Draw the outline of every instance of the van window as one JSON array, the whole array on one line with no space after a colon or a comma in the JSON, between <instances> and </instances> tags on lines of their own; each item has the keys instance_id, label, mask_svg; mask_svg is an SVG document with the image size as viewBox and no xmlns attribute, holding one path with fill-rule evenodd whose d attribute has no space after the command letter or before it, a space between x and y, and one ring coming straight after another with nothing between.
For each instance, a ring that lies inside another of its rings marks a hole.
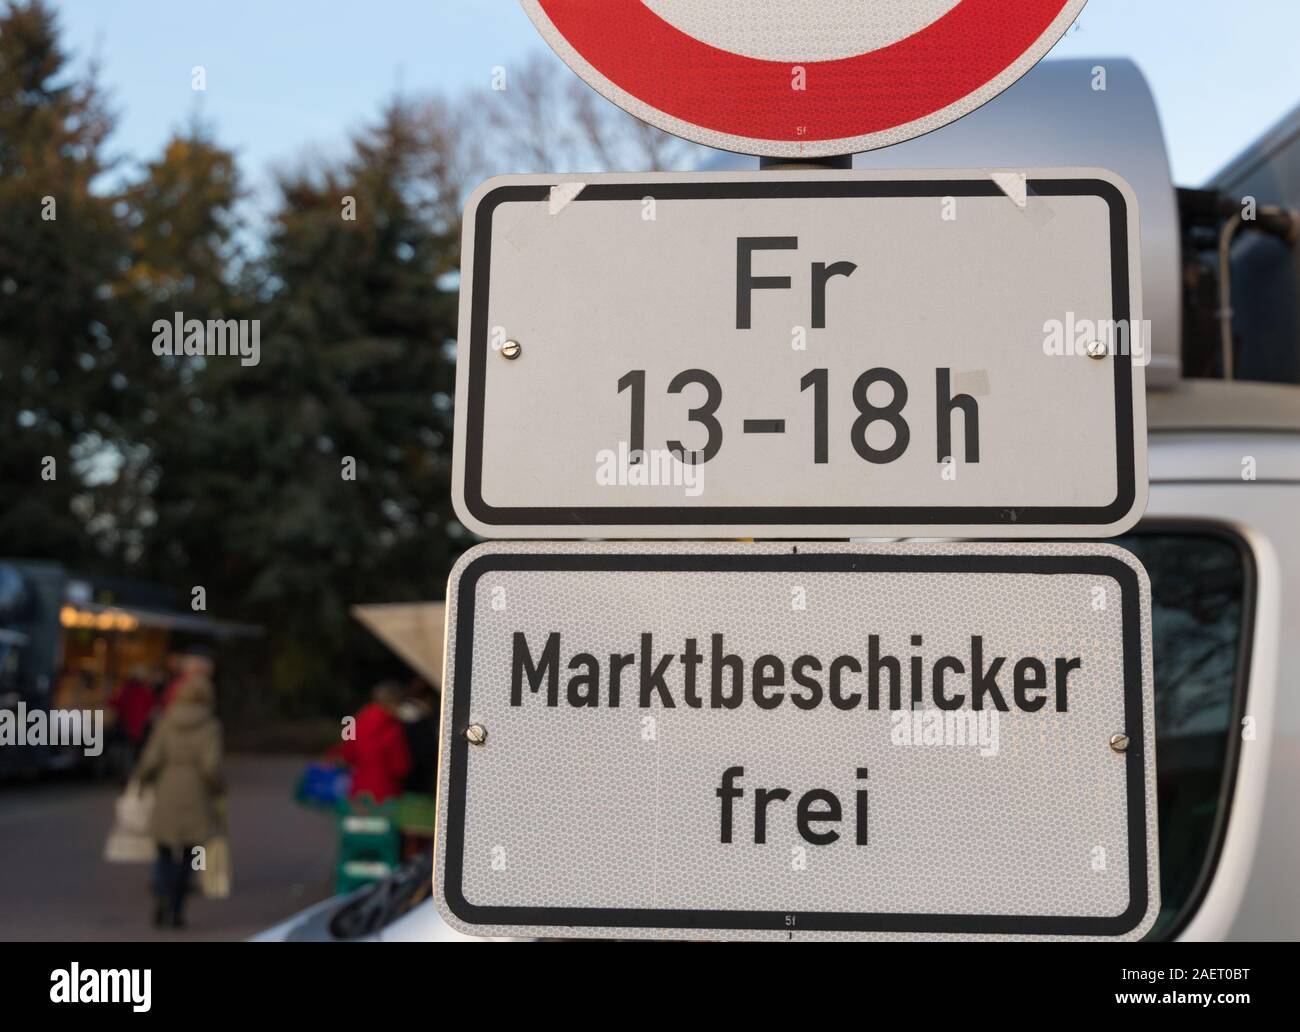
<instances>
[{"instance_id":1,"label":"van window","mask_svg":"<svg viewBox=\"0 0 1300 1032\"><path fill-rule=\"evenodd\" d=\"M1161 912L1148 938L1174 938L1198 908L1215 867L1231 794L1242 727L1249 633L1251 568L1245 544L1225 531L1192 525L1164 527L1148 524L1114 542L1132 551L1147 569L1151 582L1155 695L1157 784L1159 815Z\"/></svg>"}]
</instances>

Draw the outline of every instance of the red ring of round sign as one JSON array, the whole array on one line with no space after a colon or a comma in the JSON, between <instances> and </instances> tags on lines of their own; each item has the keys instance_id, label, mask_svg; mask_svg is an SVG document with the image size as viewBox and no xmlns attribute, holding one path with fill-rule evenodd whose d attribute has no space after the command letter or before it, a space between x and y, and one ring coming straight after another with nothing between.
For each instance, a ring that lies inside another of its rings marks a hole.
<instances>
[{"instance_id":1,"label":"red ring of round sign","mask_svg":"<svg viewBox=\"0 0 1300 1032\"><path fill-rule=\"evenodd\" d=\"M969 113L1014 83L1056 43L1080 12L1086 0L897 0L887 3L818 2L805 7L782 0L521 0L524 9L558 55L593 88L634 116L688 140L726 150L773 157L819 157L875 149L919 136Z\"/></svg>"}]
</instances>

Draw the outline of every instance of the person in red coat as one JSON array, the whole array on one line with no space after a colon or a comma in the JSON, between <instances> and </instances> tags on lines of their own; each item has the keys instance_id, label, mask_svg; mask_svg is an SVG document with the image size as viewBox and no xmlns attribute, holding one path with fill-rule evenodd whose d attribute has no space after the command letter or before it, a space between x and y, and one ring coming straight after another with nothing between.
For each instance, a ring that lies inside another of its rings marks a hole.
<instances>
[{"instance_id":1,"label":"person in red coat","mask_svg":"<svg viewBox=\"0 0 1300 1032\"><path fill-rule=\"evenodd\" d=\"M354 737L343 741L337 753L352 770L350 797L354 799L362 795L369 795L377 804L401 794L412 763L404 728L396 713L401 701L401 688L385 681L374 688L371 701L358 712L355 719Z\"/></svg>"},{"instance_id":2,"label":"person in red coat","mask_svg":"<svg viewBox=\"0 0 1300 1032\"><path fill-rule=\"evenodd\" d=\"M117 713L118 727L125 741L129 745L133 760L139 757L156 704L155 694L146 682L144 672L137 669L132 671L130 676L119 685L109 700L109 706Z\"/></svg>"}]
</instances>

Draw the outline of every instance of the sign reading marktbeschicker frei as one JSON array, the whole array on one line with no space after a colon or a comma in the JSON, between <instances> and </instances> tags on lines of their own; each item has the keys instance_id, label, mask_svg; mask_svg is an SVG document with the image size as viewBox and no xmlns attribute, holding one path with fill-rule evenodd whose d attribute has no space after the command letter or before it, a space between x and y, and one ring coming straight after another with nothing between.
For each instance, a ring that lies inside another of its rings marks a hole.
<instances>
[{"instance_id":1,"label":"sign reading marktbeschicker frei","mask_svg":"<svg viewBox=\"0 0 1300 1032\"><path fill-rule=\"evenodd\" d=\"M444 712L436 896L448 922L476 934L790 938L1031 936L1139 938L1159 910L1147 574L1129 553L1109 545L533 544L479 546L457 563L448 592L447 707Z\"/></svg>"}]
</instances>

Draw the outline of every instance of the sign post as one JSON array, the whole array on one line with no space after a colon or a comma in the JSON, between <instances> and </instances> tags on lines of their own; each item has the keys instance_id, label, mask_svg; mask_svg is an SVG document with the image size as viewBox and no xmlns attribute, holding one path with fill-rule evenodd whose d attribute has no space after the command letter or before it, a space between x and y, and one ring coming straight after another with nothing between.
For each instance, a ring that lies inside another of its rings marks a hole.
<instances>
[{"instance_id":1,"label":"sign post","mask_svg":"<svg viewBox=\"0 0 1300 1032\"><path fill-rule=\"evenodd\" d=\"M480 935L701 938L1140 939L1159 912L1150 585L1141 564L1122 548L1091 542L846 543L843 538L1103 538L1131 528L1146 507L1145 361L1136 198L1121 177L1095 167L854 172L843 155L906 140L957 119L1011 85L1064 34L1084 0L912 0L794 5L775 0L521 0L543 36L581 78L637 117L696 142L761 156L758 173L501 176L470 198L463 233L453 498L461 522L485 538L781 539L765 541L522 541L479 545L460 558L449 581L434 896L449 924Z\"/></svg>"}]
</instances>

